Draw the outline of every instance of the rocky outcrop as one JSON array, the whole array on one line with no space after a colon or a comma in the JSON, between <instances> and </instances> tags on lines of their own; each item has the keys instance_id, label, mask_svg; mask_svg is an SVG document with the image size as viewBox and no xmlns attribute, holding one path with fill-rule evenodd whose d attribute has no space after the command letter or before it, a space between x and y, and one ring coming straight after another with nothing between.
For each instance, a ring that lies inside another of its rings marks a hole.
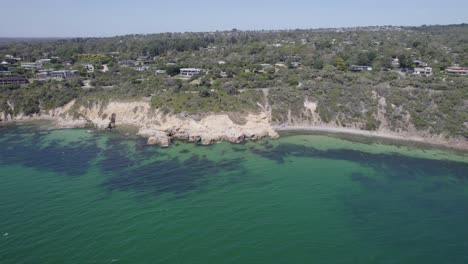
<instances>
[{"instance_id":1,"label":"rocky outcrop","mask_svg":"<svg viewBox=\"0 0 468 264\"><path fill-rule=\"evenodd\" d=\"M54 120L58 128L93 126L98 129L110 129L121 126L130 126L138 128L138 134L148 139L148 143L163 146L167 146L175 139L185 140L193 142L198 142L205 145L220 141L226 141L237 143L247 140L254 140L266 137L277 139L278 135L269 122L269 113L245 114L245 122L239 124L232 121L228 114L218 113L191 116L182 114L165 114L152 108L149 101L145 100L133 101L113 101L106 103L95 103L88 106L76 106L74 101L62 107L49 111L45 111L33 116L17 116L13 120Z\"/></svg>"}]
</instances>

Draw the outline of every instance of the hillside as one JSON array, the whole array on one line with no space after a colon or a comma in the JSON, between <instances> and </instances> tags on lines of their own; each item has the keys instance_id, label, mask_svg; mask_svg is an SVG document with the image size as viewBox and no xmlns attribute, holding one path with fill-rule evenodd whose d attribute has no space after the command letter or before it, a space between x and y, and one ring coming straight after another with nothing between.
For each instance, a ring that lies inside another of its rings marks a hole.
<instances>
[{"instance_id":1,"label":"hillside","mask_svg":"<svg viewBox=\"0 0 468 264\"><path fill-rule=\"evenodd\" d=\"M151 97L151 108L166 114L239 113L243 114L269 112L272 124L287 126L300 125L323 125L375 131L408 132L423 135L438 135L466 140L468 136L468 76L447 71L455 66L468 66L468 24L455 25L412 27L377 27L276 31L233 31L194 33L174 33L122 36L107 38L82 38L55 40L0 42L0 56L5 63L0 66L8 75L29 78L30 85L0 85L0 111L12 115L30 115L62 106L74 99L81 105L94 100L136 99ZM62 70L75 73L63 78L51 77L40 73L50 68L50 72ZM27 69L20 63L41 61L41 67ZM202 70L191 76L183 76L185 68ZM364 70L356 70L352 65L365 66Z\"/></svg>"}]
</instances>

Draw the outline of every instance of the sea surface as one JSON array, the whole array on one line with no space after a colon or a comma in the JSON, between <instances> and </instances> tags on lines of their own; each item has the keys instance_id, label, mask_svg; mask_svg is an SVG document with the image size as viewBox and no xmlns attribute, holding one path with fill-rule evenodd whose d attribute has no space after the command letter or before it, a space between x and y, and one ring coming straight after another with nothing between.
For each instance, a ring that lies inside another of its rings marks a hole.
<instances>
[{"instance_id":1,"label":"sea surface","mask_svg":"<svg viewBox=\"0 0 468 264\"><path fill-rule=\"evenodd\" d=\"M468 153L419 145L366 138L304 133L284 133L279 140L263 140L239 144L221 143L207 146L178 142L167 148L146 145L144 139L115 131L49 130L42 124L0 125L0 264L41 263L325 263L440 263L468 264Z\"/></svg>"}]
</instances>

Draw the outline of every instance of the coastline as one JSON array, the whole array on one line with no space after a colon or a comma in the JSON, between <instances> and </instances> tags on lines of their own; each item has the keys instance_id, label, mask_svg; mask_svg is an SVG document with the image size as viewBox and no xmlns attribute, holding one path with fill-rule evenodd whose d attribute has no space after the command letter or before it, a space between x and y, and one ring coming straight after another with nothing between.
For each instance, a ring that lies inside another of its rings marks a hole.
<instances>
[{"instance_id":1,"label":"coastline","mask_svg":"<svg viewBox=\"0 0 468 264\"><path fill-rule=\"evenodd\" d=\"M468 151L468 140L448 139L441 136L429 135L431 136L424 136L412 134L399 133L386 131L374 131L362 130L351 128L324 126L318 126L296 125L289 126L273 125L273 129L278 132L281 131L298 131L323 132L337 134L353 135L386 139L409 142L421 143L435 146L458 149L459 150Z\"/></svg>"}]
</instances>

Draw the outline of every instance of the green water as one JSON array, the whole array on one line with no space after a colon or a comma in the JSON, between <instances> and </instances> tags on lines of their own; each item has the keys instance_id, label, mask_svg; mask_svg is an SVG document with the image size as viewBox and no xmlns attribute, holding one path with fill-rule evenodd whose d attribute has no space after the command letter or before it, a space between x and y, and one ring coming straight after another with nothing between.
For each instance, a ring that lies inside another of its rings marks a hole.
<instances>
[{"instance_id":1,"label":"green water","mask_svg":"<svg viewBox=\"0 0 468 264\"><path fill-rule=\"evenodd\" d=\"M332 136L287 134L275 141L264 140L237 145L222 143L206 147L180 142L165 149L146 145L142 139L106 132L88 132L84 130L47 131L35 126L0 126L0 263L312 263L468 263L468 159L467 154L421 146L396 145L392 142L375 142L360 138L341 139Z\"/></svg>"}]
</instances>

